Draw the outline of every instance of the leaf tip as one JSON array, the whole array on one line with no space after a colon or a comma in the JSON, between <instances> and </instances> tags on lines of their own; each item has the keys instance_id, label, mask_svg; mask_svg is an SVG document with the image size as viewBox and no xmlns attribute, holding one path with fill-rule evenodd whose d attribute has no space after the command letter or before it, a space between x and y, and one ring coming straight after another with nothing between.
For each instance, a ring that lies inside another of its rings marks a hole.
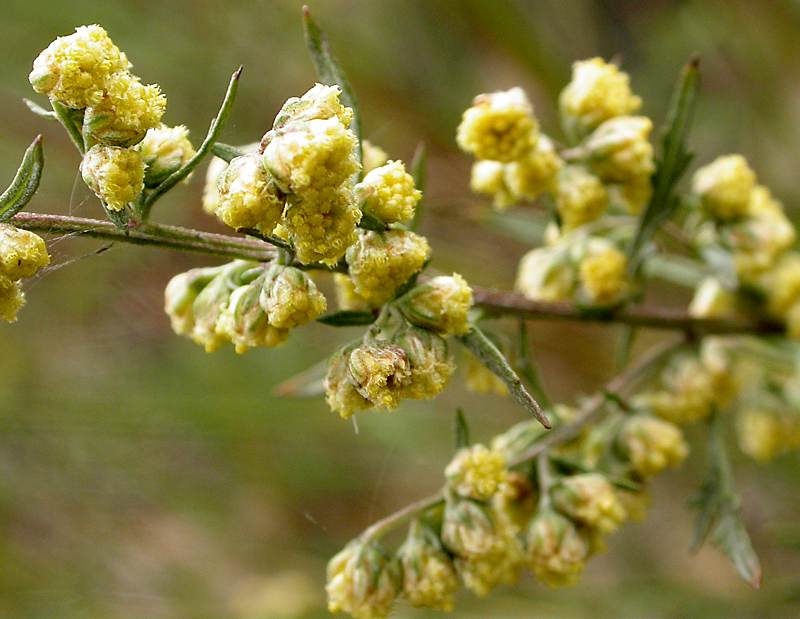
<instances>
[{"instance_id":1,"label":"leaf tip","mask_svg":"<svg viewBox=\"0 0 800 619\"><path fill-rule=\"evenodd\" d=\"M310 7L307 5L303 5L302 8L302 12L304 19L309 19L311 18L311 14Z\"/></svg>"},{"instance_id":2,"label":"leaf tip","mask_svg":"<svg viewBox=\"0 0 800 619\"><path fill-rule=\"evenodd\" d=\"M243 71L243 65L239 65L239 66L234 72L232 75L232 80L234 81L238 81Z\"/></svg>"}]
</instances>

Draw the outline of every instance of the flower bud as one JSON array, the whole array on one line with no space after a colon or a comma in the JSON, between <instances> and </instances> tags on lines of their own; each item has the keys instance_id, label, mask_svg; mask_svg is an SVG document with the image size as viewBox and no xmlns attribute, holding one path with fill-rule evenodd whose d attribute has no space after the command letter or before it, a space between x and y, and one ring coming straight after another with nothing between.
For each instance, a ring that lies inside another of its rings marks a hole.
<instances>
[{"instance_id":1,"label":"flower bud","mask_svg":"<svg viewBox=\"0 0 800 619\"><path fill-rule=\"evenodd\" d=\"M681 464L688 454L688 446L679 427L672 423L647 415L635 415L626 419L617 440L620 449L628 460L633 470L642 477L652 476L657 474L667 467L675 467Z\"/></svg>"},{"instance_id":2,"label":"flower bud","mask_svg":"<svg viewBox=\"0 0 800 619\"><path fill-rule=\"evenodd\" d=\"M25 296L20 282L12 280L0 274L0 319L8 323L14 323L17 319L17 315L19 311L25 303Z\"/></svg>"},{"instance_id":3,"label":"flower bud","mask_svg":"<svg viewBox=\"0 0 800 619\"><path fill-rule=\"evenodd\" d=\"M359 229L357 242L348 248L346 254L350 274L357 293L376 306L391 300L398 288L408 281L412 276L422 269L430 254L430 248L426 239L412 232L404 230L391 230L381 233Z\"/></svg>"},{"instance_id":4,"label":"flower bud","mask_svg":"<svg viewBox=\"0 0 800 619\"><path fill-rule=\"evenodd\" d=\"M483 445L478 444L470 447L460 449L445 469L445 475L451 489L461 497L485 501L492 497L498 490L501 484L505 481L507 472L504 458L499 452L488 449Z\"/></svg>"},{"instance_id":5,"label":"flower bud","mask_svg":"<svg viewBox=\"0 0 800 619\"><path fill-rule=\"evenodd\" d=\"M793 410L780 410L762 406L747 406L740 411L737 421L737 434L739 446L743 453L749 457L759 462L767 462L787 451L794 449L800 449L800 417Z\"/></svg>"},{"instance_id":6,"label":"flower bud","mask_svg":"<svg viewBox=\"0 0 800 619\"><path fill-rule=\"evenodd\" d=\"M535 146L538 139L538 124L533 115L533 109L522 88L516 87L511 90L478 95L473 101L473 105L464 112L456 137L459 147L479 159L486 159L505 163L519 159Z\"/></svg>"},{"instance_id":7,"label":"flower bud","mask_svg":"<svg viewBox=\"0 0 800 619\"><path fill-rule=\"evenodd\" d=\"M541 247L530 251L521 259L518 270L515 288L527 298L532 300L552 302L570 300L576 285L576 273L567 253L550 247Z\"/></svg>"},{"instance_id":8,"label":"flower bud","mask_svg":"<svg viewBox=\"0 0 800 619\"><path fill-rule=\"evenodd\" d=\"M388 162L388 154L380 147L371 143L370 141L365 139L361 143L362 149L363 173L366 175L371 171L382 166Z\"/></svg>"},{"instance_id":9,"label":"flower bud","mask_svg":"<svg viewBox=\"0 0 800 619\"><path fill-rule=\"evenodd\" d=\"M285 341L288 336L288 330L271 323L260 301L266 282L266 275L261 275L249 284L237 287L230 295L228 302L218 319L215 328L216 333L229 339L233 344L237 353L242 354L252 347L276 347Z\"/></svg>"},{"instance_id":10,"label":"flower bud","mask_svg":"<svg viewBox=\"0 0 800 619\"><path fill-rule=\"evenodd\" d=\"M140 152L135 149L128 149L111 146L95 145L85 154L80 167L83 179L86 184L109 209L117 211L123 210L127 204L134 201L141 193L144 187L144 171L145 165Z\"/></svg>"},{"instance_id":11,"label":"flower bud","mask_svg":"<svg viewBox=\"0 0 800 619\"><path fill-rule=\"evenodd\" d=\"M504 171L506 185L513 196L534 200L545 191L552 191L555 187L555 182L558 171L563 166L563 162L556 151L553 142L546 135L541 135L534 149L523 157L506 165Z\"/></svg>"},{"instance_id":12,"label":"flower bud","mask_svg":"<svg viewBox=\"0 0 800 619\"><path fill-rule=\"evenodd\" d=\"M203 189L202 198L202 207L205 212L213 215L219 206L220 200L218 185L221 178L228 166L228 162L218 157L212 157L207 168Z\"/></svg>"},{"instance_id":13,"label":"flower bud","mask_svg":"<svg viewBox=\"0 0 800 619\"><path fill-rule=\"evenodd\" d=\"M412 606L429 608L449 612L454 609L454 595L459 585L455 568L452 561L443 548L439 539L433 530L416 519L411 525L408 536L397 554L403 572L403 593Z\"/></svg>"},{"instance_id":14,"label":"flower bud","mask_svg":"<svg viewBox=\"0 0 800 619\"><path fill-rule=\"evenodd\" d=\"M637 215L641 214L653 195L653 187L651 181L650 176L643 176L633 178L624 182L611 184L606 185L609 201L609 207L619 212L626 213L630 215Z\"/></svg>"},{"instance_id":15,"label":"flower bud","mask_svg":"<svg viewBox=\"0 0 800 619\"><path fill-rule=\"evenodd\" d=\"M383 619L389 615L398 592L399 578L398 568L394 560L388 558L382 550L373 542L362 542L354 540L330 560L327 567L327 580L328 610L333 613L346 612L356 619Z\"/></svg>"},{"instance_id":16,"label":"flower bud","mask_svg":"<svg viewBox=\"0 0 800 619\"><path fill-rule=\"evenodd\" d=\"M404 164L400 161L389 161L388 163L367 173L363 180L355 186L356 196L359 201L363 203L363 209L387 223L404 222L413 218L416 206L423 193L416 188L413 177L406 172Z\"/></svg>"},{"instance_id":17,"label":"flower bud","mask_svg":"<svg viewBox=\"0 0 800 619\"><path fill-rule=\"evenodd\" d=\"M590 167L595 174L605 181L620 182L643 177L649 178L656 168L653 159L653 148L649 141L649 137L652 130L652 120L643 116L621 116L604 121L588 138L585 144Z\"/></svg>"},{"instance_id":18,"label":"flower bud","mask_svg":"<svg viewBox=\"0 0 800 619\"><path fill-rule=\"evenodd\" d=\"M590 59L573 63L571 81L562 91L559 98L559 106L563 124L567 133L578 139L605 121L614 117L628 115L638 110L642 100L631 92L628 75L613 64L607 63L600 57Z\"/></svg>"},{"instance_id":19,"label":"flower bud","mask_svg":"<svg viewBox=\"0 0 800 619\"><path fill-rule=\"evenodd\" d=\"M495 395L505 397L509 395L508 388L506 383L489 370L471 354L467 357L466 364L466 375L465 382L467 389L476 393Z\"/></svg>"},{"instance_id":20,"label":"flower bud","mask_svg":"<svg viewBox=\"0 0 800 619\"><path fill-rule=\"evenodd\" d=\"M113 146L130 147L140 142L148 130L159 126L166 107L166 99L157 85L143 85L138 77L126 72L116 74L107 81L105 90L101 99L86 110L84 117L83 130L84 136L88 136L93 142Z\"/></svg>"},{"instance_id":21,"label":"flower bud","mask_svg":"<svg viewBox=\"0 0 800 619\"><path fill-rule=\"evenodd\" d=\"M559 511L570 518L595 529L602 533L611 533L626 519L626 512L616 495L613 487L606 477L597 473L585 473L564 478L552 488L551 493L553 504Z\"/></svg>"},{"instance_id":22,"label":"flower bud","mask_svg":"<svg viewBox=\"0 0 800 619\"><path fill-rule=\"evenodd\" d=\"M397 407L403 394L403 389L411 380L411 367L406 351L399 346L391 345L379 346L365 345L354 349L351 353L349 359L349 369L351 378L359 394L369 401L376 407L390 410Z\"/></svg>"},{"instance_id":23,"label":"flower bud","mask_svg":"<svg viewBox=\"0 0 800 619\"><path fill-rule=\"evenodd\" d=\"M279 194L268 172L262 167L258 156L253 154L234 157L219 178L218 183L219 200L215 212L216 216L225 224L235 229L242 228L255 228L266 234L270 234L277 224L283 211L284 205L283 199Z\"/></svg>"},{"instance_id":24,"label":"flower bud","mask_svg":"<svg viewBox=\"0 0 800 619\"><path fill-rule=\"evenodd\" d=\"M471 171L470 188L475 193L492 197L495 210L502 211L516 203L517 198L506 184L505 170L508 164L504 164L500 162L487 160L479 160L473 163Z\"/></svg>"},{"instance_id":25,"label":"flower bud","mask_svg":"<svg viewBox=\"0 0 800 619\"><path fill-rule=\"evenodd\" d=\"M526 532L527 562L535 577L551 587L565 586L574 584L583 570L590 553L589 543L584 533L578 530L572 521L550 508L544 508L531 520Z\"/></svg>"},{"instance_id":26,"label":"flower bud","mask_svg":"<svg viewBox=\"0 0 800 619\"><path fill-rule=\"evenodd\" d=\"M34 276L39 270L47 266L50 260L44 240L34 233L16 228L13 224L0 223L0 277L13 281Z\"/></svg>"},{"instance_id":27,"label":"flower bud","mask_svg":"<svg viewBox=\"0 0 800 619\"><path fill-rule=\"evenodd\" d=\"M417 286L408 292L401 307L407 318L415 324L448 335L461 335L469 331L468 314L473 302L472 290L462 276L455 273L451 276L437 276L426 282Z\"/></svg>"},{"instance_id":28,"label":"flower bud","mask_svg":"<svg viewBox=\"0 0 800 619\"><path fill-rule=\"evenodd\" d=\"M694 193L698 195L702 206L710 217L719 220L725 221L738 218L747 214L752 192L756 185L756 176L743 156L736 154L719 157L709 164L697 170L694 175L692 185Z\"/></svg>"},{"instance_id":29,"label":"flower bud","mask_svg":"<svg viewBox=\"0 0 800 619\"><path fill-rule=\"evenodd\" d=\"M35 59L29 80L35 91L46 95L73 109L83 109L98 102L102 96L106 83L112 75L129 70L130 64L125 55L114 44L104 29L97 25L79 26L73 34L57 38Z\"/></svg>"},{"instance_id":30,"label":"flower bud","mask_svg":"<svg viewBox=\"0 0 800 619\"><path fill-rule=\"evenodd\" d=\"M589 240L587 253L580 262L579 272L581 291L588 303L600 306L609 306L621 302L629 291L630 285L627 273L627 259L625 255L605 239L596 238Z\"/></svg>"},{"instance_id":31,"label":"flower bud","mask_svg":"<svg viewBox=\"0 0 800 619\"><path fill-rule=\"evenodd\" d=\"M716 277L705 277L698 286L688 309L690 316L697 318L720 318L733 315L736 311L736 296L731 291L727 290Z\"/></svg>"},{"instance_id":32,"label":"flower bud","mask_svg":"<svg viewBox=\"0 0 800 619\"><path fill-rule=\"evenodd\" d=\"M336 352L329 361L328 372L325 380L326 400L331 410L339 414L342 418L347 419L356 411L371 408L371 403L360 394L353 383L349 368L349 358L354 346L348 345Z\"/></svg>"},{"instance_id":33,"label":"flower bud","mask_svg":"<svg viewBox=\"0 0 800 619\"><path fill-rule=\"evenodd\" d=\"M270 270L261 297L261 304L268 314L270 325L284 329L295 328L316 319L326 310L327 306L326 300L313 281L307 274L297 268L275 264Z\"/></svg>"},{"instance_id":34,"label":"flower bud","mask_svg":"<svg viewBox=\"0 0 800 619\"><path fill-rule=\"evenodd\" d=\"M352 280L348 275L341 273L335 273L333 277L338 308L341 310L354 311L370 311L372 308L368 302L355 291L355 286Z\"/></svg>"},{"instance_id":35,"label":"flower bud","mask_svg":"<svg viewBox=\"0 0 800 619\"><path fill-rule=\"evenodd\" d=\"M196 268L174 276L168 283L165 289L165 300L164 309L169 317L173 331L179 335L189 335L194 327L194 320L193 305L199 294L222 269L216 267L210 268Z\"/></svg>"},{"instance_id":36,"label":"flower bud","mask_svg":"<svg viewBox=\"0 0 800 619\"><path fill-rule=\"evenodd\" d=\"M156 187L172 174L178 171L195 155L195 151L188 137L189 131L185 126L181 125L173 127L162 125L156 129L149 129L139 146L146 165L145 176L145 185L151 188Z\"/></svg>"},{"instance_id":37,"label":"flower bud","mask_svg":"<svg viewBox=\"0 0 800 619\"><path fill-rule=\"evenodd\" d=\"M608 206L608 194L600 179L581 166L567 165L560 169L557 182L556 207L561 220L562 230L569 231L595 220L605 212Z\"/></svg>"},{"instance_id":38,"label":"flower bud","mask_svg":"<svg viewBox=\"0 0 800 619\"><path fill-rule=\"evenodd\" d=\"M459 557L488 555L494 552L499 544L499 540L495 533L495 525L489 507L484 504L468 499L455 499L446 503L443 520L441 536L442 541L449 551Z\"/></svg>"},{"instance_id":39,"label":"flower bud","mask_svg":"<svg viewBox=\"0 0 800 619\"><path fill-rule=\"evenodd\" d=\"M414 327L401 330L402 332L396 339L397 344L406 352L411 368L411 379L406 384L403 389L402 397L412 399L430 399L438 395L447 385L455 369L449 350L447 341L437 334L427 330Z\"/></svg>"},{"instance_id":40,"label":"flower bud","mask_svg":"<svg viewBox=\"0 0 800 619\"><path fill-rule=\"evenodd\" d=\"M313 120L324 120L335 118L345 127L349 127L354 113L351 108L342 105L340 101L341 88L335 85L331 86L317 83L302 96L289 98L276 116L273 128L279 129L291 123L298 123Z\"/></svg>"}]
</instances>

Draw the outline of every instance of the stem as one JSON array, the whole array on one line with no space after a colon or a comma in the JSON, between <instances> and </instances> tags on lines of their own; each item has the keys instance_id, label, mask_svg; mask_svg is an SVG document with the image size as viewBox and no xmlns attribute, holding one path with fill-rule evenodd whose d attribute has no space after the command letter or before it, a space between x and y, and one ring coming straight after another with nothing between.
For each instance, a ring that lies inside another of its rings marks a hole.
<instances>
[{"instance_id":1,"label":"stem","mask_svg":"<svg viewBox=\"0 0 800 619\"><path fill-rule=\"evenodd\" d=\"M361 539L365 541L378 538L382 536L407 519L418 515L441 504L444 500L441 492L419 500L376 522L365 530L361 535Z\"/></svg>"}]
</instances>

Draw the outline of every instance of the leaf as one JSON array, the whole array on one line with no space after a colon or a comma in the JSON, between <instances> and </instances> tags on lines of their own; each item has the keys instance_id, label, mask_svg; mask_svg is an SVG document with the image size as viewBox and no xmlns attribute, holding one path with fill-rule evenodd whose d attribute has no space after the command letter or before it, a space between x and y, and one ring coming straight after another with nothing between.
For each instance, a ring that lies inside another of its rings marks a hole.
<instances>
[{"instance_id":1,"label":"leaf","mask_svg":"<svg viewBox=\"0 0 800 619\"><path fill-rule=\"evenodd\" d=\"M0 196L0 222L4 222L9 220L26 206L36 192L40 183L44 162L42 143L42 136L38 135L24 153L21 163L11 184Z\"/></svg>"},{"instance_id":2,"label":"leaf","mask_svg":"<svg viewBox=\"0 0 800 619\"><path fill-rule=\"evenodd\" d=\"M239 80L243 69L241 65L232 75L227 89L218 113L211 123L205 139L192 158L182 167L169 176L144 199L140 214L142 220L146 220L153 205L161 196L187 177L199 164L202 160L211 150L223 128L225 122L230 114L237 93Z\"/></svg>"},{"instance_id":3,"label":"leaf","mask_svg":"<svg viewBox=\"0 0 800 619\"><path fill-rule=\"evenodd\" d=\"M360 228L378 232L383 232L388 230L388 226L381 219L362 208L362 216L358 225Z\"/></svg>"},{"instance_id":4,"label":"leaf","mask_svg":"<svg viewBox=\"0 0 800 619\"><path fill-rule=\"evenodd\" d=\"M357 139L357 157L360 163L362 159L361 136L361 124L359 108L351 85L341 66L332 54L327 36L320 28L312 16L308 6L303 6L303 21L305 41L319 80L325 85L337 85L342 89L341 102L353 110L353 119L350 127Z\"/></svg>"},{"instance_id":5,"label":"leaf","mask_svg":"<svg viewBox=\"0 0 800 619\"><path fill-rule=\"evenodd\" d=\"M122 230L127 230L130 226L132 220L130 211L127 207L121 210L114 210L109 208L105 203L101 201L102 206L109 220Z\"/></svg>"},{"instance_id":6,"label":"leaf","mask_svg":"<svg viewBox=\"0 0 800 619\"><path fill-rule=\"evenodd\" d=\"M81 154L85 154L85 146L82 132L83 118L84 111L80 110L75 110L68 108L55 100L51 100L51 105L56 118L60 122L67 132L71 140Z\"/></svg>"},{"instance_id":7,"label":"leaf","mask_svg":"<svg viewBox=\"0 0 800 619\"><path fill-rule=\"evenodd\" d=\"M616 343L615 352L615 365L617 370L622 370L628 365L633 347L638 331L633 325L621 325L621 329Z\"/></svg>"},{"instance_id":8,"label":"leaf","mask_svg":"<svg viewBox=\"0 0 800 619\"><path fill-rule=\"evenodd\" d=\"M229 163L234 158L247 154L245 151L238 147L219 142L215 142L211 149L213 155Z\"/></svg>"},{"instance_id":9,"label":"leaf","mask_svg":"<svg viewBox=\"0 0 800 619\"><path fill-rule=\"evenodd\" d=\"M372 324L376 319L376 315L370 312L347 310L342 310L335 312L326 314L318 318L316 321L326 325L339 327L346 326L360 326Z\"/></svg>"},{"instance_id":10,"label":"leaf","mask_svg":"<svg viewBox=\"0 0 800 619\"><path fill-rule=\"evenodd\" d=\"M542 384L538 368L531 356L530 352L526 321L521 319L519 322L518 333L518 361L516 365L520 373L527 383L542 406L548 409L552 407L552 403L550 399L547 395Z\"/></svg>"},{"instance_id":11,"label":"leaf","mask_svg":"<svg viewBox=\"0 0 800 619\"><path fill-rule=\"evenodd\" d=\"M652 178L653 186L653 194L639 221L639 226L628 252L631 273L637 272L640 266L641 251L653 236L662 223L672 215L680 204L679 198L674 193L675 187L687 168L693 156L688 150L686 142L694 111L699 77L699 59L693 58L683 69L674 93L663 129L661 158L656 162L656 170Z\"/></svg>"},{"instance_id":12,"label":"leaf","mask_svg":"<svg viewBox=\"0 0 800 619\"><path fill-rule=\"evenodd\" d=\"M416 231L421 223L424 206L424 194L426 186L427 176L427 149L424 142L420 142L416 149L410 165L410 172L416 188L422 193L422 197L418 202L416 206L414 216L410 228Z\"/></svg>"},{"instance_id":13,"label":"leaf","mask_svg":"<svg viewBox=\"0 0 800 619\"><path fill-rule=\"evenodd\" d=\"M35 114L41 117L54 120L58 120L57 114L52 110L48 110L37 103L27 98L23 98L23 101L30 111Z\"/></svg>"},{"instance_id":14,"label":"leaf","mask_svg":"<svg viewBox=\"0 0 800 619\"><path fill-rule=\"evenodd\" d=\"M455 417L455 447L456 451L469 446L471 444L469 427L462 408L458 408Z\"/></svg>"},{"instance_id":15,"label":"leaf","mask_svg":"<svg viewBox=\"0 0 800 619\"><path fill-rule=\"evenodd\" d=\"M537 419L545 428L550 429L551 425L542 408L526 388L517 374L500 351L477 325L473 325L468 333L457 338L463 345L469 349L484 366L505 382L512 397Z\"/></svg>"},{"instance_id":16,"label":"leaf","mask_svg":"<svg viewBox=\"0 0 800 619\"><path fill-rule=\"evenodd\" d=\"M281 397L288 397L301 398L316 397L324 393L325 389L324 382L327 373L328 363L328 359L324 359L276 386L273 391L274 394Z\"/></svg>"},{"instance_id":17,"label":"leaf","mask_svg":"<svg viewBox=\"0 0 800 619\"><path fill-rule=\"evenodd\" d=\"M697 512L694 536L691 548L695 552L708 540L722 551L730 558L741 577L755 588L761 587L762 569L742 519L739 496L736 492L722 432L722 417L718 414L714 414L710 422L709 445L709 471L697 495L690 500L690 504Z\"/></svg>"}]
</instances>

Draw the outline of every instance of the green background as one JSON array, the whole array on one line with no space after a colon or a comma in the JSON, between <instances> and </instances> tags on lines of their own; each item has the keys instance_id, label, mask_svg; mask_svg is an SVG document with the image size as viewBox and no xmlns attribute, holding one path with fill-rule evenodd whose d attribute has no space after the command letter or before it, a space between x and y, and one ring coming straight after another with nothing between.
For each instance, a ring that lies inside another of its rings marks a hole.
<instances>
[{"instance_id":1,"label":"green background","mask_svg":"<svg viewBox=\"0 0 800 619\"><path fill-rule=\"evenodd\" d=\"M475 437L484 440L520 418L521 412L508 401L465 393L460 376L436 402L404 405L395 414L360 416L358 431L329 412L321 399L283 400L272 395L273 386L324 357L357 331L310 326L299 331L280 350L208 354L172 333L162 309L163 286L174 273L215 260L154 249L115 246L98 256L102 242L60 237L50 244L54 267L27 285L28 304L16 326L0 326L0 619L195 618L271 619L325 617L323 592L325 560L374 519L438 488L451 448L454 407L464 405ZM692 52L702 55L703 89L692 143L701 161L725 151L746 153L763 181L792 209L799 195L796 152L800 141L800 3L771 1L678 2L650 1L340 0L311 5L348 72L361 104L365 135L394 157L409 160L418 140L429 144L430 160L425 229L436 251L434 266L443 272L457 270L475 284L511 287L516 262L529 245L503 238L481 223L487 206L467 193L469 159L455 150L453 136L462 111L475 93L521 85L529 92L545 131L554 131L554 102L574 60L594 55L621 58L649 116L661 120L675 75ZM28 113L20 98L33 95L26 81L32 60L53 38L81 24L101 23L126 52L144 81L159 83L170 100L165 122L188 125L197 144L215 111L232 69L245 65L238 101L223 137L232 144L259 140L285 98L303 93L315 79L302 42L299 1L5 0L0 17L0 175L10 180L23 149L39 131L44 134L47 164L42 187L31 210L100 217L100 207L78 178L76 153L60 128ZM703 460L701 432L693 432L695 450L687 467L657 480L650 517L612 537L608 554L592 560L580 585L551 592L528 578L483 600L460 594L456 617L771 618L800 616L798 457L790 455L767 467L735 462L747 521L765 567L765 588L755 593L737 579L728 563L711 549L689 556L691 520L684 501L695 489ZM614 328L533 324L530 331L550 394L566 400L595 388L611 375ZM202 173L158 204L156 219L220 231L199 208ZM400 617L430 616L400 605Z\"/></svg>"}]
</instances>

